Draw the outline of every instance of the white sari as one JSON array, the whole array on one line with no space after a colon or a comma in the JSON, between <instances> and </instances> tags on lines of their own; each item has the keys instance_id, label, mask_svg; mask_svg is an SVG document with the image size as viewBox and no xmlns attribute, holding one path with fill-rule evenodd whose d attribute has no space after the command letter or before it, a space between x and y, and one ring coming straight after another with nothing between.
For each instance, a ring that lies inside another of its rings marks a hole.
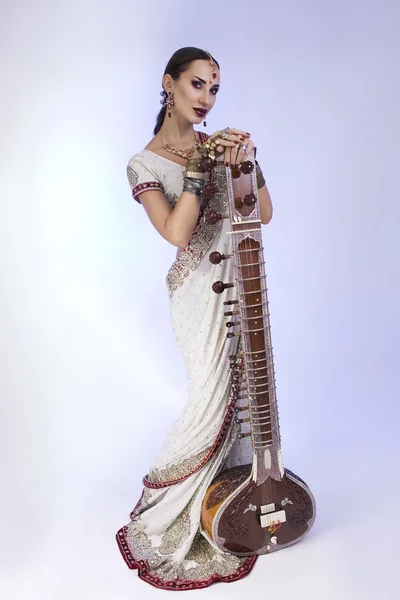
<instances>
[{"instance_id":1,"label":"white sari","mask_svg":"<svg viewBox=\"0 0 400 600\"><path fill-rule=\"evenodd\" d=\"M210 225L204 216L210 209L222 214L227 214L226 182L222 171L215 172L213 183L218 190L209 201L203 196L198 222L188 247L181 252L169 271L166 279L170 297L170 310L172 326L184 361L188 382L188 400L168 435L159 454L144 480L143 494L130 516L132 521L117 532L117 539L120 550L130 569L138 569L140 578L159 588L178 590L206 587L215 581L234 581L243 577L250 571L256 560L255 556L240 558L219 550L203 529L201 523L201 504L207 489L217 474L227 468L252 462L251 445L248 439L239 439L240 425L235 417L235 407L241 402L235 396L231 381L229 356L238 352L238 337L227 338L226 318L223 313L231 308L223 306L223 301L236 298L230 287L223 295L216 295L211 288L214 281L233 282L233 261L225 260L214 266L208 259L209 254L216 250L223 254L230 253L229 218ZM134 198L140 202L138 195L142 190L161 189L173 207L181 193L183 167L146 149L130 159L128 167L128 176Z\"/></svg>"}]
</instances>

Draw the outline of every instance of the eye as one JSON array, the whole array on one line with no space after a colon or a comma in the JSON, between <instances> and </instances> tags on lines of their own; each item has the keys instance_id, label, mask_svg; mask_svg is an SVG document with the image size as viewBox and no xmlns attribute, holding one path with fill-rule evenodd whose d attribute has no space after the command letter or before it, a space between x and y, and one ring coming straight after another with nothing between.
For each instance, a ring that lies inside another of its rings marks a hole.
<instances>
[{"instance_id":1,"label":"eye","mask_svg":"<svg viewBox=\"0 0 400 600\"><path fill-rule=\"evenodd\" d=\"M192 85L196 88L198 89L201 88L201 82L197 81L192 81Z\"/></svg>"},{"instance_id":2,"label":"eye","mask_svg":"<svg viewBox=\"0 0 400 600\"><path fill-rule=\"evenodd\" d=\"M216 95L218 93L219 89L220 88L213 88L211 91L213 95Z\"/></svg>"}]
</instances>

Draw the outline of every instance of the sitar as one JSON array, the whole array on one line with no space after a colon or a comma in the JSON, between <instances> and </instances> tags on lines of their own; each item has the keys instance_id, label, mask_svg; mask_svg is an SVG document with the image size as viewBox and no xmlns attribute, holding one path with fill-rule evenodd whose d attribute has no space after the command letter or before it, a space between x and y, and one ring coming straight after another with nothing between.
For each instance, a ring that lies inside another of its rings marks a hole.
<instances>
[{"instance_id":1,"label":"sitar","mask_svg":"<svg viewBox=\"0 0 400 600\"><path fill-rule=\"evenodd\" d=\"M229 288L234 287L236 298L223 303L233 308L224 313L230 320L226 322L228 338L237 337L236 354L230 355L231 382L237 402L236 419L247 432L240 432L239 437L250 437L252 453L252 464L236 466L219 473L207 490L202 504L201 517L203 526L207 534L221 550L240 556L266 554L289 546L303 538L313 525L315 518L315 500L307 484L297 475L283 466L276 389L264 252L262 237L254 152L239 168L232 169L217 163L214 169L225 170L229 213L219 218L230 218L229 235L233 244L229 256L213 251L209 257L210 262L217 265L223 260L233 260L234 282L215 281L212 288L215 293L222 294Z\"/></svg>"}]
</instances>

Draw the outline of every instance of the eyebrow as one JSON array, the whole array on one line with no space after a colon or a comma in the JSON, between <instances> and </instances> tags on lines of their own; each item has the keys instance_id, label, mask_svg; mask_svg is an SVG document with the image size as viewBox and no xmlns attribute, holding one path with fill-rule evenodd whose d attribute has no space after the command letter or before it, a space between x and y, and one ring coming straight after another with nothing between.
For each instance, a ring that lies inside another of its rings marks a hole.
<instances>
[{"instance_id":1,"label":"eyebrow","mask_svg":"<svg viewBox=\"0 0 400 600\"><path fill-rule=\"evenodd\" d=\"M206 81L197 76L193 76L196 78L206 85L207 84ZM218 87L219 89L220 85L219 84L215 84L211 87Z\"/></svg>"}]
</instances>

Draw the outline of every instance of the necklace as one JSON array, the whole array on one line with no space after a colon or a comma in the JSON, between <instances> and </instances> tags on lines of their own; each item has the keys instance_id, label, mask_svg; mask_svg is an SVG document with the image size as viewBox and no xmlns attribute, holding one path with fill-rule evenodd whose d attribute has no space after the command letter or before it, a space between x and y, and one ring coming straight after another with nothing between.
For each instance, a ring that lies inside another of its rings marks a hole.
<instances>
[{"instance_id":1,"label":"necklace","mask_svg":"<svg viewBox=\"0 0 400 600\"><path fill-rule=\"evenodd\" d=\"M195 142L193 146L188 149L182 149L174 147L167 143L160 130L161 141L162 139L163 146L166 151L179 156L186 159L193 157L195 151L201 144L195 132L194 131L195 138Z\"/></svg>"}]
</instances>

